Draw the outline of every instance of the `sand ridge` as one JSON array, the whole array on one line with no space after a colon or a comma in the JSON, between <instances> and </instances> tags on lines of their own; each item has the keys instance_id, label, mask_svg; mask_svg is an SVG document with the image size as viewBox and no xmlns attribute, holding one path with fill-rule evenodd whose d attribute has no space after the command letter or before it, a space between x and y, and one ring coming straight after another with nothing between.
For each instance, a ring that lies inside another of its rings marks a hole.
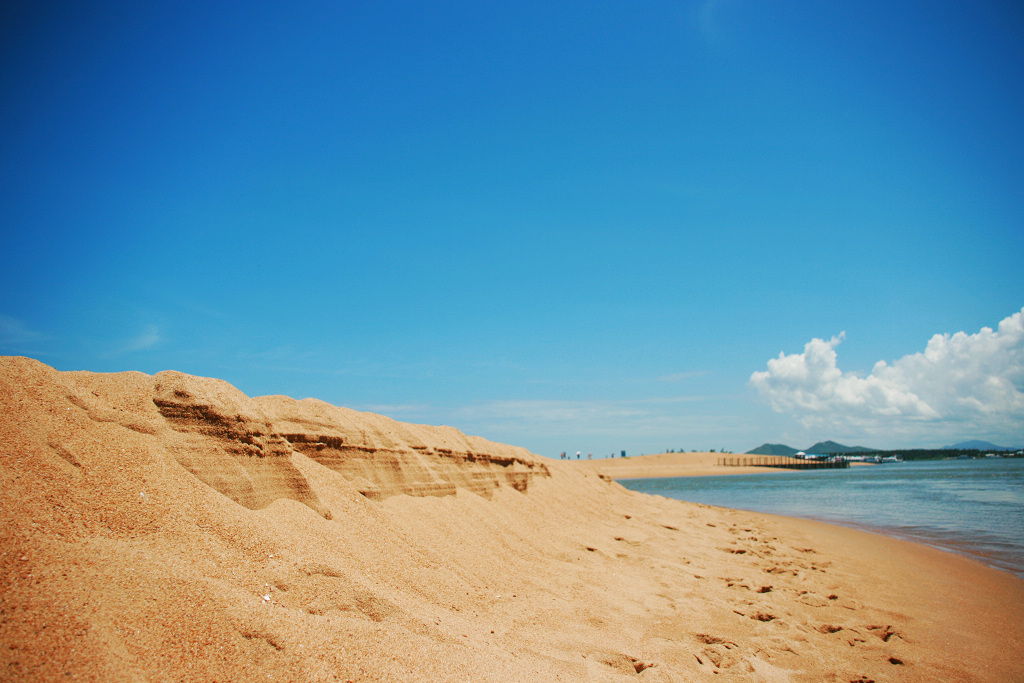
<instances>
[{"instance_id":1,"label":"sand ridge","mask_svg":"<svg viewBox=\"0 0 1024 683\"><path fill-rule=\"evenodd\" d=\"M176 374L59 372L28 358L0 358L0 471L4 494L0 559L0 676L5 680L289 681L424 680L524 681L711 680L846 681L1021 680L1023 581L955 555L850 529L672 501L626 491L606 474L460 433L452 428L411 425L310 400L246 396L225 382Z\"/></svg>"}]
</instances>

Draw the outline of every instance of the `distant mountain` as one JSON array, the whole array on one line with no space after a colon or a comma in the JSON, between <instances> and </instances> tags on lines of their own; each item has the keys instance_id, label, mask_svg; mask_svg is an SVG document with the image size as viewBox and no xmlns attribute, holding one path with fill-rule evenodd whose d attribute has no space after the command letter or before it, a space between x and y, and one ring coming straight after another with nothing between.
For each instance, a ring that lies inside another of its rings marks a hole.
<instances>
[{"instance_id":1,"label":"distant mountain","mask_svg":"<svg viewBox=\"0 0 1024 683\"><path fill-rule=\"evenodd\" d=\"M860 446L847 446L831 441L819 442L806 449L806 453L813 454L828 454L851 453L858 453L877 452L877 449L873 449Z\"/></svg>"},{"instance_id":2,"label":"distant mountain","mask_svg":"<svg viewBox=\"0 0 1024 683\"><path fill-rule=\"evenodd\" d=\"M980 440L968 440L949 446L942 447L945 450L949 449L968 450L991 451L1005 451L1018 450L1015 448L997 446L989 442Z\"/></svg>"},{"instance_id":3,"label":"distant mountain","mask_svg":"<svg viewBox=\"0 0 1024 683\"><path fill-rule=\"evenodd\" d=\"M796 454L798 450L782 444L772 444L766 443L758 447L747 452L747 454L769 455L782 456L791 456Z\"/></svg>"},{"instance_id":4,"label":"distant mountain","mask_svg":"<svg viewBox=\"0 0 1024 683\"><path fill-rule=\"evenodd\" d=\"M803 451L807 453L821 455L832 454L875 453L879 450L860 446L846 446L830 440L817 443ZM1021 450L1021 446L1013 447L1006 447L998 446L986 441L976 440L971 440L944 447L940 450L974 450L988 452L1004 452ZM745 453L751 455L763 455L792 456L799 452L798 450L783 444L775 444L766 443Z\"/></svg>"}]
</instances>

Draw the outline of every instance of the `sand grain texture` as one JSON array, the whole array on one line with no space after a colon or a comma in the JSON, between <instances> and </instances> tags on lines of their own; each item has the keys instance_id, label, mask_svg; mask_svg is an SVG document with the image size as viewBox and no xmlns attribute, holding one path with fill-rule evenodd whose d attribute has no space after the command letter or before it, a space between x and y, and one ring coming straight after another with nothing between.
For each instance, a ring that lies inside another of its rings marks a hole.
<instances>
[{"instance_id":1,"label":"sand grain texture","mask_svg":"<svg viewBox=\"0 0 1024 683\"><path fill-rule=\"evenodd\" d=\"M1010 681L1022 679L1024 581L948 553L838 527L688 504L629 492L600 473L445 428L411 425L310 400L246 396L225 382L176 374L61 372L31 359L0 357L0 476L3 482L0 617L0 676L5 680L184 681L627 681L763 680L768 681Z\"/></svg>"}]
</instances>

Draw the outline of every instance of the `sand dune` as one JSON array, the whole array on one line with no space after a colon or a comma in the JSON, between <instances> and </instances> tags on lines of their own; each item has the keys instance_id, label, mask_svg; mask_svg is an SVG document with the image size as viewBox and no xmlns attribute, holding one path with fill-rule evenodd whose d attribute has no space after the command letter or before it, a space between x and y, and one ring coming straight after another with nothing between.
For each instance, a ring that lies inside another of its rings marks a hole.
<instances>
[{"instance_id":1,"label":"sand dune","mask_svg":"<svg viewBox=\"0 0 1024 683\"><path fill-rule=\"evenodd\" d=\"M27 358L0 358L0 475L3 479L0 621L0 675L5 680L196 681L619 681L763 680L768 681L1008 681L1024 679L1024 582L961 557L921 546L828 525L682 503L626 491L598 468L546 459L449 428L411 425L310 400L246 396L224 382L169 372L156 374L60 372Z\"/></svg>"}]
</instances>

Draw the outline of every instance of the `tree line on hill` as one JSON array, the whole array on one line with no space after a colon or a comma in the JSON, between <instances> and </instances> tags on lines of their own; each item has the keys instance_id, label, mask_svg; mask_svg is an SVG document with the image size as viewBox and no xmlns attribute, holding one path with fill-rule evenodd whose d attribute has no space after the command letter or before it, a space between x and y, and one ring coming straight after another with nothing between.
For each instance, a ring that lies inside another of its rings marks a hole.
<instances>
[{"instance_id":1,"label":"tree line on hill","mask_svg":"<svg viewBox=\"0 0 1024 683\"><path fill-rule=\"evenodd\" d=\"M852 455L878 456L898 455L907 460L946 459L962 457L983 457L992 453L998 453L1005 457L1022 457L1019 450L998 447L984 442L972 442L936 449L905 449L883 450L858 446L845 446L832 441L827 441L814 444L803 452L809 454L830 456L839 455ZM747 452L747 454L758 455L795 456L799 451L783 444L766 444ZM985 447L978 447L981 443L985 443Z\"/></svg>"},{"instance_id":2,"label":"tree line on hill","mask_svg":"<svg viewBox=\"0 0 1024 683\"><path fill-rule=\"evenodd\" d=\"M951 459L961 457L980 458L994 452L990 450L944 448L942 449L908 449L872 452L868 455L899 455L905 460ZM1002 451L998 453L1002 457L1024 457L1020 452Z\"/></svg>"}]
</instances>

